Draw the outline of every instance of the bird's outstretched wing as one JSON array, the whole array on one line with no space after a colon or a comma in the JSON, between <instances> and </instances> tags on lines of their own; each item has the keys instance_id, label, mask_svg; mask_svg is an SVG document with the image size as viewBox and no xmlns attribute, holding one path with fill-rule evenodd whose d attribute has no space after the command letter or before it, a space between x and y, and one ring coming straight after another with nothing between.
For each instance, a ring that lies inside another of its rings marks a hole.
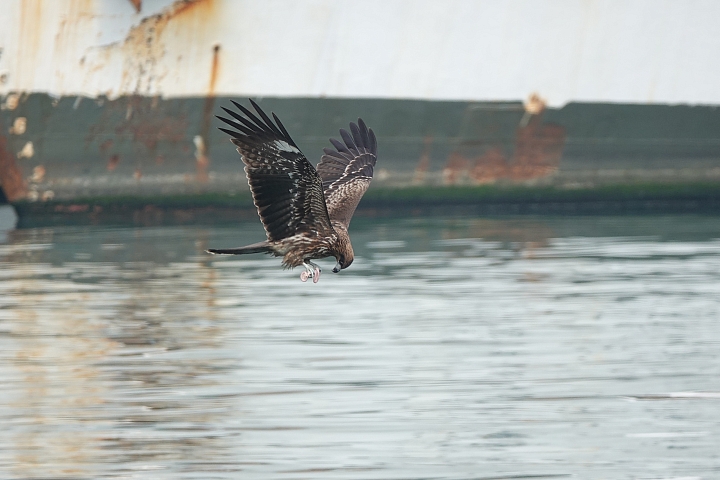
<instances>
[{"instance_id":1,"label":"bird's outstretched wing","mask_svg":"<svg viewBox=\"0 0 720 480\"><path fill-rule=\"evenodd\" d=\"M339 221L347 227L360 200L370 184L377 157L377 142L374 132L366 126L362 119L358 119L358 124L351 123L349 132L341 128L340 133L344 143L334 139L329 139L335 148L326 148L317 169L322 179L322 183L330 219Z\"/></svg>"},{"instance_id":2,"label":"bird's outstretched wing","mask_svg":"<svg viewBox=\"0 0 720 480\"><path fill-rule=\"evenodd\" d=\"M256 207L267 234L268 241L276 241L301 233L317 232L320 236L333 233L324 197L321 177L295 144L278 118L273 112L274 123L254 101L250 100L259 118L249 110L238 103L233 101L239 112L222 107L231 118L217 117L235 130L219 128L233 137L231 141L236 145L245 165L245 170Z\"/></svg>"}]
</instances>

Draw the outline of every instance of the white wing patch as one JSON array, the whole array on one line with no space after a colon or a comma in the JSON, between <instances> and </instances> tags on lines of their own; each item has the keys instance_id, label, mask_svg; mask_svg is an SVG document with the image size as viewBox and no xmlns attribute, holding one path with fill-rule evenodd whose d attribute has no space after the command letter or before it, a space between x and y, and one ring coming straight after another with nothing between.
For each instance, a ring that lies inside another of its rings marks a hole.
<instances>
[{"instance_id":1,"label":"white wing patch","mask_svg":"<svg viewBox=\"0 0 720 480\"><path fill-rule=\"evenodd\" d=\"M274 140L273 145L280 151L295 153L300 153L300 152L296 147L292 146L285 141L279 140Z\"/></svg>"}]
</instances>

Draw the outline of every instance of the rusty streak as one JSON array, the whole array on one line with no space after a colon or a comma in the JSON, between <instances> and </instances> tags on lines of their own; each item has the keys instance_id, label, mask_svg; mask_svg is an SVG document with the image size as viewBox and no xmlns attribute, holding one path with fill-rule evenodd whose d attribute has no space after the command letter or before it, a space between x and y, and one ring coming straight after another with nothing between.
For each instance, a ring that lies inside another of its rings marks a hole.
<instances>
[{"instance_id":1,"label":"rusty streak","mask_svg":"<svg viewBox=\"0 0 720 480\"><path fill-rule=\"evenodd\" d=\"M130 2L134 7L137 13L140 13L142 6L142 0L129 0Z\"/></svg>"},{"instance_id":2,"label":"rusty streak","mask_svg":"<svg viewBox=\"0 0 720 480\"><path fill-rule=\"evenodd\" d=\"M15 155L9 149L7 139L4 135L0 134L0 183L7 199L11 202L24 199L27 193L27 185L23 178L23 174L17 164Z\"/></svg>"},{"instance_id":3,"label":"rusty streak","mask_svg":"<svg viewBox=\"0 0 720 480\"><path fill-rule=\"evenodd\" d=\"M215 88L218 74L219 64L219 59L220 45L216 44L213 48L213 55L208 92L210 96L215 96Z\"/></svg>"},{"instance_id":4,"label":"rusty streak","mask_svg":"<svg viewBox=\"0 0 720 480\"><path fill-rule=\"evenodd\" d=\"M215 85L218 78L220 46L216 44L213 48L213 54L210 73L208 91L204 104L202 125L200 131L200 136L202 139L204 148L202 150L198 149L197 164L196 163L197 175L197 180L202 183L207 183L208 179L207 171L209 166L209 134L215 101Z\"/></svg>"}]
</instances>

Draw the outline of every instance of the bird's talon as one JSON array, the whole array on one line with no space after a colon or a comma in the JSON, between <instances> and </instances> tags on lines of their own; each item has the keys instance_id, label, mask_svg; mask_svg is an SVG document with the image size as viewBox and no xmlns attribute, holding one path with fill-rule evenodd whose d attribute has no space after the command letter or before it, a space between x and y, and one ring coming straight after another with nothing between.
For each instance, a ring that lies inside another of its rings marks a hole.
<instances>
[{"instance_id":1,"label":"bird's talon","mask_svg":"<svg viewBox=\"0 0 720 480\"><path fill-rule=\"evenodd\" d=\"M310 276L308 271L304 271L300 274L300 278L302 282L306 282Z\"/></svg>"},{"instance_id":2,"label":"bird's talon","mask_svg":"<svg viewBox=\"0 0 720 480\"><path fill-rule=\"evenodd\" d=\"M317 283L319 280L321 271L317 266L313 271L312 277L313 279L313 283Z\"/></svg>"}]
</instances>

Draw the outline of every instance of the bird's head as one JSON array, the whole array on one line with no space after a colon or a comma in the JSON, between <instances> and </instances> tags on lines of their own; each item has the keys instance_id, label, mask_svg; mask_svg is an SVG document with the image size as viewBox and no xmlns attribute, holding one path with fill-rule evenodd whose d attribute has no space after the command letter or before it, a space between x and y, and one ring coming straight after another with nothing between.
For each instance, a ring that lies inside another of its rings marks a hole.
<instances>
[{"instance_id":1,"label":"bird's head","mask_svg":"<svg viewBox=\"0 0 720 480\"><path fill-rule=\"evenodd\" d=\"M336 258L337 262L335 267L332 269L333 273L338 273L339 271L348 267L351 265L354 259L352 252L350 252L350 255L344 254L339 254Z\"/></svg>"},{"instance_id":2,"label":"bird's head","mask_svg":"<svg viewBox=\"0 0 720 480\"><path fill-rule=\"evenodd\" d=\"M351 265L354 259L354 252L348 235L346 226L340 222L336 221L331 224L338 236L331 252L337 261L336 265L333 269L333 273L337 273Z\"/></svg>"}]
</instances>

